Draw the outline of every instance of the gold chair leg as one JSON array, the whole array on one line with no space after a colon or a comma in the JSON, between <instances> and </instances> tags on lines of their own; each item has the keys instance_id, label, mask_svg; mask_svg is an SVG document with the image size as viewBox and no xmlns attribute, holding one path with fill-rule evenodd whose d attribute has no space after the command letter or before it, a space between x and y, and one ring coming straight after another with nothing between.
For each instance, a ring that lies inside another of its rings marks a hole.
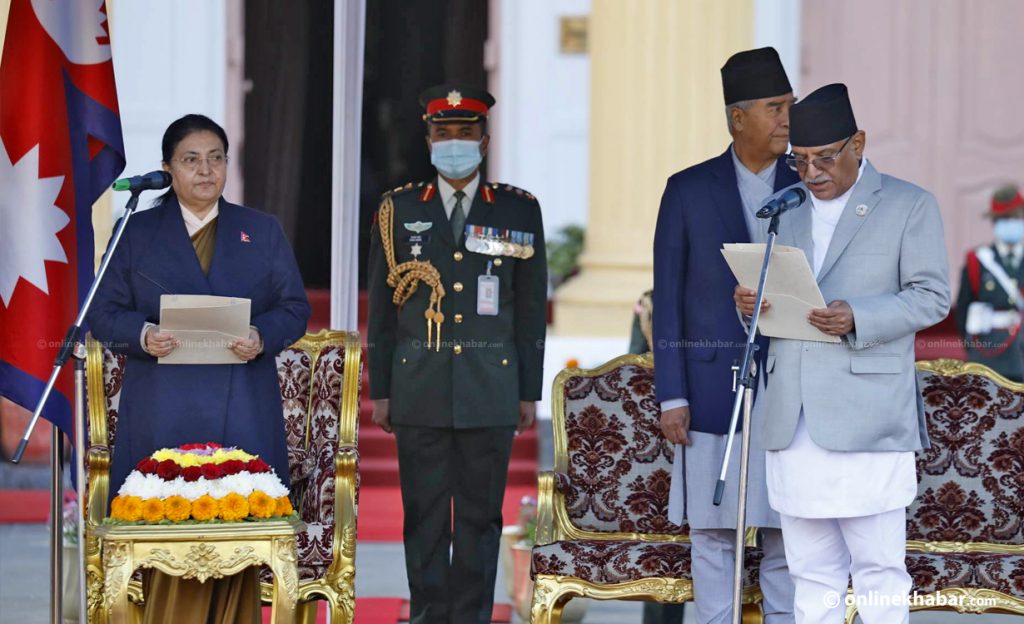
<instances>
[{"instance_id":1,"label":"gold chair leg","mask_svg":"<svg viewBox=\"0 0 1024 624\"><path fill-rule=\"evenodd\" d=\"M760 604L744 604L742 607L742 615L741 620L742 624L763 624L763 612Z\"/></svg>"},{"instance_id":2,"label":"gold chair leg","mask_svg":"<svg viewBox=\"0 0 1024 624\"><path fill-rule=\"evenodd\" d=\"M298 603L296 609L295 624L316 624L318 608L320 600L315 598L308 601Z\"/></svg>"},{"instance_id":3,"label":"gold chair leg","mask_svg":"<svg viewBox=\"0 0 1024 624\"><path fill-rule=\"evenodd\" d=\"M562 609L572 596L566 596L561 593L558 580L554 577L540 575L535 579L530 620L531 624L561 624Z\"/></svg>"},{"instance_id":4,"label":"gold chair leg","mask_svg":"<svg viewBox=\"0 0 1024 624\"><path fill-rule=\"evenodd\" d=\"M352 624L354 620L354 596L350 599L344 596L336 595L327 601L330 607L332 624Z\"/></svg>"}]
</instances>

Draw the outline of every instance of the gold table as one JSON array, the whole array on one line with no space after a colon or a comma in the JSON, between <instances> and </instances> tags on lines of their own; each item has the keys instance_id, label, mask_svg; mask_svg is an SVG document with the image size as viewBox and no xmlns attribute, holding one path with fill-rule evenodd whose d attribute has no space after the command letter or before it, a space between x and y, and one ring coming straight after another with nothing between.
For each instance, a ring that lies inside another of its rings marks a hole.
<instances>
[{"instance_id":1,"label":"gold table","mask_svg":"<svg viewBox=\"0 0 1024 624\"><path fill-rule=\"evenodd\" d=\"M97 528L96 533L101 539L104 576L103 609L108 613L110 624L131 624L128 585L134 571L140 568L152 568L170 575L203 582L235 574L249 566L264 564L270 567L274 577L271 621L275 624L290 624L294 622L298 592L297 556L295 534L304 529L304 523L297 519L217 524L172 525L105 525Z\"/></svg>"}]
</instances>

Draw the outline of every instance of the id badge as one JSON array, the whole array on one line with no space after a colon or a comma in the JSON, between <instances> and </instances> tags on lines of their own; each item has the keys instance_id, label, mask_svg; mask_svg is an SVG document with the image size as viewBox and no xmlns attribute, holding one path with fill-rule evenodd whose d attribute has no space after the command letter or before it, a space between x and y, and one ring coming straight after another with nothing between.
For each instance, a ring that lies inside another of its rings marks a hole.
<instances>
[{"instance_id":1,"label":"id badge","mask_svg":"<svg viewBox=\"0 0 1024 624\"><path fill-rule=\"evenodd\" d=\"M477 300L477 314L485 316L496 316L499 312L499 301L498 297L499 289L499 278L495 275L481 275L478 277Z\"/></svg>"}]
</instances>

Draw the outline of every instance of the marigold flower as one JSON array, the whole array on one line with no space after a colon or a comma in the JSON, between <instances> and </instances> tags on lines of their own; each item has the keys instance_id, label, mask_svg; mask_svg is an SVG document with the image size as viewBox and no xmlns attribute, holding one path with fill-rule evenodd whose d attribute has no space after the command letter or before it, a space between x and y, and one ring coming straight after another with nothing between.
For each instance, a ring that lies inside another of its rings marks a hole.
<instances>
[{"instance_id":1,"label":"marigold flower","mask_svg":"<svg viewBox=\"0 0 1024 624\"><path fill-rule=\"evenodd\" d=\"M207 495L200 497L191 503L191 515L196 520L204 521L216 518L220 512L220 505L217 499Z\"/></svg>"},{"instance_id":2,"label":"marigold flower","mask_svg":"<svg viewBox=\"0 0 1024 624\"><path fill-rule=\"evenodd\" d=\"M288 496L283 496L276 499L276 515L281 516L288 516L295 512Z\"/></svg>"},{"instance_id":3,"label":"marigold flower","mask_svg":"<svg viewBox=\"0 0 1024 624\"><path fill-rule=\"evenodd\" d=\"M122 501L121 514L121 520L129 522L136 522L142 518L142 512L143 502L141 498L134 496L124 496Z\"/></svg>"},{"instance_id":4,"label":"marigold flower","mask_svg":"<svg viewBox=\"0 0 1024 624\"><path fill-rule=\"evenodd\" d=\"M109 514L112 519L122 520L124 501L123 497L119 496L115 496L111 502Z\"/></svg>"},{"instance_id":5,"label":"marigold flower","mask_svg":"<svg viewBox=\"0 0 1024 624\"><path fill-rule=\"evenodd\" d=\"M164 504L160 498L150 498L142 502L142 518L147 522L155 523L165 519Z\"/></svg>"},{"instance_id":6,"label":"marigold flower","mask_svg":"<svg viewBox=\"0 0 1024 624\"><path fill-rule=\"evenodd\" d=\"M274 515L276 508L276 500L265 493L258 490L251 493L248 498L249 510L251 515L257 518L269 518Z\"/></svg>"},{"instance_id":7,"label":"marigold flower","mask_svg":"<svg viewBox=\"0 0 1024 624\"><path fill-rule=\"evenodd\" d=\"M220 516L223 520L228 521L242 520L249 515L249 506L247 498L237 493L231 493L220 499Z\"/></svg>"},{"instance_id":8,"label":"marigold flower","mask_svg":"<svg viewBox=\"0 0 1024 624\"><path fill-rule=\"evenodd\" d=\"M163 501L164 514L169 521L178 522L189 519L191 512L191 504L188 499L181 496L174 495L169 497Z\"/></svg>"}]
</instances>

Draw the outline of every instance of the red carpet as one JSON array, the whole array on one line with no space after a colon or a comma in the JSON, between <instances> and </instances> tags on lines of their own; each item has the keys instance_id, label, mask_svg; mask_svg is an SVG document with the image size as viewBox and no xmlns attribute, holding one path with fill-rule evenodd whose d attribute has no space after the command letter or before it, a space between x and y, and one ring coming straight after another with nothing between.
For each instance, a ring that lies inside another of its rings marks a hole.
<instances>
[{"instance_id":1,"label":"red carpet","mask_svg":"<svg viewBox=\"0 0 1024 624\"><path fill-rule=\"evenodd\" d=\"M355 624L396 624L399 620L403 608L404 600L400 598L356 598ZM325 602L320 601L316 620L317 624L327 624L327 607ZM263 607L263 623L270 624L271 612L270 607Z\"/></svg>"},{"instance_id":2,"label":"red carpet","mask_svg":"<svg viewBox=\"0 0 1024 624\"><path fill-rule=\"evenodd\" d=\"M391 598L374 597L370 598L356 598L355 624L394 624L407 621L409 616L409 603L401 598ZM511 622L511 606L507 604L495 604L492 616L492 624L502 624ZM326 624L326 603L321 601L318 608L316 624ZM263 624L270 624L271 611L269 606L263 608Z\"/></svg>"},{"instance_id":3,"label":"red carpet","mask_svg":"<svg viewBox=\"0 0 1024 624\"><path fill-rule=\"evenodd\" d=\"M50 494L48 490L0 490L0 524L31 523L46 523L49 517Z\"/></svg>"},{"instance_id":4,"label":"red carpet","mask_svg":"<svg viewBox=\"0 0 1024 624\"><path fill-rule=\"evenodd\" d=\"M396 487L373 486L361 488L359 501L358 542L402 542L402 530L403 524L400 489ZM536 485L530 486L509 486L506 490L503 508L504 525L508 526L516 523L521 498L526 495L536 497Z\"/></svg>"}]
</instances>

